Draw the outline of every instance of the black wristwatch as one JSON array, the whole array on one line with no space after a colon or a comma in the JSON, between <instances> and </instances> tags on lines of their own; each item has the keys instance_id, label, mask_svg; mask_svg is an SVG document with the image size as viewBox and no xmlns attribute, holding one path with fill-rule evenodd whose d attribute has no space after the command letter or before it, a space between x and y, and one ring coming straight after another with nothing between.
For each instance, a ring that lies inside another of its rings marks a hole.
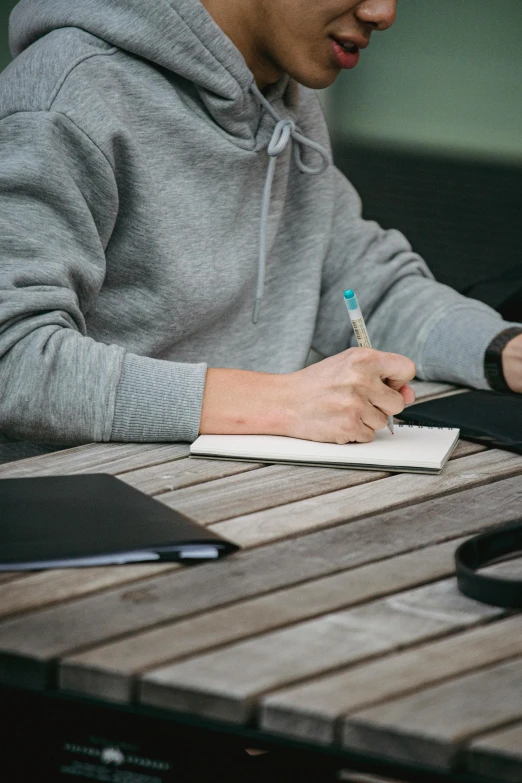
<instances>
[{"instance_id":1,"label":"black wristwatch","mask_svg":"<svg viewBox=\"0 0 522 783\"><path fill-rule=\"evenodd\" d=\"M485 355L484 367L486 378L491 388L496 391L510 393L511 391L505 379L503 370L502 359L502 352L507 344L514 338L522 333L522 327L511 327L501 332L492 340L487 349Z\"/></svg>"}]
</instances>

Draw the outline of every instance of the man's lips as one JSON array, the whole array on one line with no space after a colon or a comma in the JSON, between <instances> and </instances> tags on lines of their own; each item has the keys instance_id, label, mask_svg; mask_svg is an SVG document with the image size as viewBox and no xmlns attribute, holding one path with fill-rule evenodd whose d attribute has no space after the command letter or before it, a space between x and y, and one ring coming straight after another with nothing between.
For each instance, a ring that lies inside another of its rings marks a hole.
<instances>
[{"instance_id":1,"label":"man's lips","mask_svg":"<svg viewBox=\"0 0 522 783\"><path fill-rule=\"evenodd\" d=\"M352 41L344 41L341 43L337 38L332 38L332 48L334 58L338 67L344 69L352 69L358 64L360 52L360 47Z\"/></svg>"},{"instance_id":2,"label":"man's lips","mask_svg":"<svg viewBox=\"0 0 522 783\"><path fill-rule=\"evenodd\" d=\"M341 48L350 49L355 47L356 49L361 50L367 48L369 44L369 39L362 37L356 36L352 36L330 35L331 39L335 42L339 44Z\"/></svg>"}]
</instances>

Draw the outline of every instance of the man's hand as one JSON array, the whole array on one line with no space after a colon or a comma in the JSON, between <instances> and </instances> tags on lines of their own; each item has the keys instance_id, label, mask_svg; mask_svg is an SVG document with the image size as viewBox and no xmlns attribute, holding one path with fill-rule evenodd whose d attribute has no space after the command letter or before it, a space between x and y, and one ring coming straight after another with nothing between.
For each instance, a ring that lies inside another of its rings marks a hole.
<instances>
[{"instance_id":1,"label":"man's hand","mask_svg":"<svg viewBox=\"0 0 522 783\"><path fill-rule=\"evenodd\" d=\"M512 391L522 393L522 335L518 335L507 344L502 352L502 362L504 375L506 382Z\"/></svg>"},{"instance_id":2,"label":"man's hand","mask_svg":"<svg viewBox=\"0 0 522 783\"><path fill-rule=\"evenodd\" d=\"M278 375L229 369L208 369L204 394L200 430L200 434L273 434L332 443L367 442L373 440L376 430L386 427L388 415L398 415L406 404L414 401L415 395L408 383L415 375L415 364L404 356L363 348L352 348L294 373Z\"/></svg>"},{"instance_id":3,"label":"man's hand","mask_svg":"<svg viewBox=\"0 0 522 783\"><path fill-rule=\"evenodd\" d=\"M288 436L324 442L344 443L351 442L369 442L374 439L375 431L386 427L388 415L398 415L407 403L414 402L414 392L407 384L415 375L415 364L404 356L363 348L352 348L288 376L292 400Z\"/></svg>"}]
</instances>

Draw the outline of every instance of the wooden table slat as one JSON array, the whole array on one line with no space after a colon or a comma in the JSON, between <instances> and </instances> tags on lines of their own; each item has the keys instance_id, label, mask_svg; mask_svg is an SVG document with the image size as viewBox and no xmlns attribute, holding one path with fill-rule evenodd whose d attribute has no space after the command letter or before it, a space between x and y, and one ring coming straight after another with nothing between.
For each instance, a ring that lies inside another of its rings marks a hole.
<instances>
[{"instance_id":1,"label":"wooden table slat","mask_svg":"<svg viewBox=\"0 0 522 783\"><path fill-rule=\"evenodd\" d=\"M26 577L27 574L15 571L6 572L0 573L0 585L15 581Z\"/></svg>"},{"instance_id":2,"label":"wooden table slat","mask_svg":"<svg viewBox=\"0 0 522 783\"><path fill-rule=\"evenodd\" d=\"M499 621L375 661L367 663L272 694L263 700L261 726L268 731L321 744L340 742L343 716L379 703L410 693L423 687L500 661L522 653L522 616L515 616Z\"/></svg>"},{"instance_id":3,"label":"wooden table slat","mask_svg":"<svg viewBox=\"0 0 522 783\"><path fill-rule=\"evenodd\" d=\"M136 581L156 576L180 568L179 564L171 563L153 564L144 563L135 565L109 566L75 569L56 569L24 574L17 578L0 585L0 618L71 600L113 587L130 584Z\"/></svg>"},{"instance_id":4,"label":"wooden table slat","mask_svg":"<svg viewBox=\"0 0 522 783\"><path fill-rule=\"evenodd\" d=\"M190 445L181 443L163 444L130 444L108 443L106 444L88 444L84 446L67 449L40 456L25 459L0 465L0 478L8 478L100 472L114 475L135 469L179 459L188 456Z\"/></svg>"},{"instance_id":5,"label":"wooden table slat","mask_svg":"<svg viewBox=\"0 0 522 783\"><path fill-rule=\"evenodd\" d=\"M434 686L423 689L416 693L351 715L344 724L343 741L346 748L368 752L376 752L399 761L418 762L450 770L463 756L463 748L476 736L522 718L522 656Z\"/></svg>"},{"instance_id":6,"label":"wooden table slat","mask_svg":"<svg viewBox=\"0 0 522 783\"><path fill-rule=\"evenodd\" d=\"M203 524L207 525L246 513L250 513L266 509L279 509L282 505L313 497L318 498L342 488L349 488L377 481L390 475L383 472L286 465L273 465L252 473L233 476L207 484L203 492L198 486L159 496L157 499Z\"/></svg>"},{"instance_id":7,"label":"wooden table slat","mask_svg":"<svg viewBox=\"0 0 522 783\"><path fill-rule=\"evenodd\" d=\"M258 698L265 693L311 676L415 644L502 615L501 609L477 603L461 595L456 588L455 580L449 579L375 601L356 608L334 613L205 654L149 672L140 680L140 698L143 703L234 723L247 723L252 719Z\"/></svg>"},{"instance_id":8,"label":"wooden table slat","mask_svg":"<svg viewBox=\"0 0 522 783\"><path fill-rule=\"evenodd\" d=\"M250 514L212 525L212 529L242 546L252 546L312 530L371 515L384 510L403 506L499 480L522 474L522 456L498 450L490 450L450 462L439 475L409 474L398 474L379 481L378 488L372 483L332 492L263 511ZM181 502L176 504L177 509L186 513L191 505ZM203 514L201 509L199 515L191 514L200 521ZM200 510L205 501L201 495Z\"/></svg>"},{"instance_id":9,"label":"wooden table slat","mask_svg":"<svg viewBox=\"0 0 522 783\"><path fill-rule=\"evenodd\" d=\"M131 701L135 676L139 672L229 643L243 639L328 612L351 606L404 589L451 575L454 570L453 552L462 538L385 560L277 591L139 634L63 659L60 668L60 684L62 688L98 697L124 702Z\"/></svg>"},{"instance_id":10,"label":"wooden table slat","mask_svg":"<svg viewBox=\"0 0 522 783\"><path fill-rule=\"evenodd\" d=\"M145 579L131 587L110 590L0 623L0 679L18 682L21 678L43 686L47 681L52 660L84 648L97 646L117 637L147 630L161 623L169 622L340 571L483 530L491 525L491 509L495 510L495 519L498 524L511 520L522 499L522 482L516 477L383 514L312 533L298 538L239 553L218 563L184 570L152 579Z\"/></svg>"},{"instance_id":11,"label":"wooden table slat","mask_svg":"<svg viewBox=\"0 0 522 783\"><path fill-rule=\"evenodd\" d=\"M264 467L263 464L233 461L202 460L185 458L127 472L118 477L135 488L149 495L158 495L165 492L165 497L171 498L171 492L175 496L180 489L198 485L198 492L207 492L207 487L203 490L200 485L207 482L214 482L225 477L247 473Z\"/></svg>"},{"instance_id":12,"label":"wooden table slat","mask_svg":"<svg viewBox=\"0 0 522 783\"><path fill-rule=\"evenodd\" d=\"M469 441L463 439L459 439L458 443L453 453L450 458L450 460L458 459L488 450L488 449L485 445Z\"/></svg>"},{"instance_id":13,"label":"wooden table slat","mask_svg":"<svg viewBox=\"0 0 522 783\"><path fill-rule=\"evenodd\" d=\"M516 724L492 733L488 733L471 743L467 756L467 768L471 772L481 775L488 779L498 781L498 783L519 783L522 779L522 722L517 722Z\"/></svg>"}]
</instances>

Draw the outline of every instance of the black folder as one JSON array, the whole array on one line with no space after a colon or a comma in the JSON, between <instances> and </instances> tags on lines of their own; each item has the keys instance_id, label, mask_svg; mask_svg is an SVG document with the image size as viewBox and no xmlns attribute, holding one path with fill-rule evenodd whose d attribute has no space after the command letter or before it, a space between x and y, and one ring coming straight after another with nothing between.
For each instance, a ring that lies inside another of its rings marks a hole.
<instances>
[{"instance_id":1,"label":"black folder","mask_svg":"<svg viewBox=\"0 0 522 783\"><path fill-rule=\"evenodd\" d=\"M0 571L5 571L169 561L192 563L217 559L238 549L235 545L172 509L108 474L78 475L6 479L0 480Z\"/></svg>"},{"instance_id":2,"label":"black folder","mask_svg":"<svg viewBox=\"0 0 522 783\"><path fill-rule=\"evenodd\" d=\"M473 390L415 404L408 407L400 414L400 419L408 423L429 426L458 427L461 431L461 437L470 440L522 454L522 394L505 394L491 391Z\"/></svg>"}]
</instances>

